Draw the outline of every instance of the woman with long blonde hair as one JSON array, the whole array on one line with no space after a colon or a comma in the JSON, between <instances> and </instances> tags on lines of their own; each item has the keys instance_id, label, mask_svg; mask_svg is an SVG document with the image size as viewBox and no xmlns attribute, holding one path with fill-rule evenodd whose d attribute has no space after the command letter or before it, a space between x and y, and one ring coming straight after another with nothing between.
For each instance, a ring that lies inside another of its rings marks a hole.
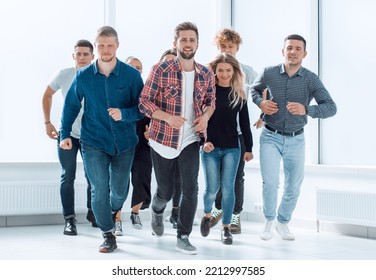
<instances>
[{"instance_id":1,"label":"woman with long blonde hair","mask_svg":"<svg viewBox=\"0 0 376 280\"><path fill-rule=\"evenodd\" d=\"M204 215L202 219L200 229L202 236L206 237L210 232L211 212L216 195L220 187L222 188L222 207L223 211L221 233L221 240L223 244L233 244L233 239L230 230L231 219L234 207L235 199L234 191L235 179L240 158L240 147L237 127L238 119L241 131L244 137L246 151L243 160L248 161L253 158L252 149L253 143L247 104L246 95L244 91L244 76L239 63L236 58L226 53L222 53L217 56L209 64L209 66L215 74L216 80L216 109L208 123L207 133L207 137L202 149L201 156L205 177L206 187L204 195Z\"/></svg>"}]
</instances>

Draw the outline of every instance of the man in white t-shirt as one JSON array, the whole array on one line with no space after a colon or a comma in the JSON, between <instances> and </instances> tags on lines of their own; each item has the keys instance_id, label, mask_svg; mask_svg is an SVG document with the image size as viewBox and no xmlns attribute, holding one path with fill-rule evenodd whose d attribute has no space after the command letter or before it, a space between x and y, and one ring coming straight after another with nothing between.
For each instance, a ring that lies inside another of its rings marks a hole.
<instances>
[{"instance_id":1,"label":"man in white t-shirt","mask_svg":"<svg viewBox=\"0 0 376 280\"><path fill-rule=\"evenodd\" d=\"M94 57L93 50L93 46L91 42L87 40L78 40L74 46L74 52L72 56L76 66L57 71L52 77L44 93L42 102L45 121L46 133L52 140L58 140L57 147L59 160L62 169L61 178L60 193L62 204L63 215L65 220L65 225L63 233L66 235L77 235L74 202L74 183L76 171L77 159L77 153L82 150L79 141L80 137L82 110L75 121L72 127L71 137L73 145L72 150L64 150L59 147L59 134L55 127L52 123L50 118L53 96L56 92L60 90L64 99L71 85L77 70L90 64ZM88 207L87 219L92 223L93 227L97 227L93 213L91 210L91 188L90 183L87 179L87 209Z\"/></svg>"},{"instance_id":2,"label":"man in white t-shirt","mask_svg":"<svg viewBox=\"0 0 376 280\"><path fill-rule=\"evenodd\" d=\"M213 72L206 67L195 62L194 58L198 45L198 30L195 24L188 22L180 23L175 29L174 47L177 51L177 57L172 60L163 61L154 65L151 71L141 94L139 107L141 112L151 119L149 130L149 140L153 165L157 183L157 190L153 197L151 206L153 235L162 236L164 231L163 220L163 213L167 204L174 195L175 187L175 169L178 165L182 184L182 197L178 216L177 229L177 239L176 250L185 254L197 254L197 250L189 241L189 236L191 232L197 206L199 162L200 135L203 135L215 107L215 78Z\"/></svg>"}]
</instances>

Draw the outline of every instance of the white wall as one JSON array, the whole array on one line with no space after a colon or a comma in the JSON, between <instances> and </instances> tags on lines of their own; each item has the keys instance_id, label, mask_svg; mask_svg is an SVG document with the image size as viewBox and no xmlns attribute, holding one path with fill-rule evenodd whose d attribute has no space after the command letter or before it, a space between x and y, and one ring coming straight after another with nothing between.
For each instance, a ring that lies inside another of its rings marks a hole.
<instances>
[{"instance_id":1,"label":"white wall","mask_svg":"<svg viewBox=\"0 0 376 280\"><path fill-rule=\"evenodd\" d=\"M48 138L45 132L44 118L42 112L42 97L51 76L58 69L74 66L72 56L74 43L79 39L84 39L92 40L97 28L104 24L103 0L84 0L80 1L70 0L63 1L27 0L0 1L0 24L2 28L3 38L0 45L0 52L2 56L2 66L0 70L0 162L46 162L57 161L56 142ZM60 122L60 113L62 109L62 101L61 94L57 93L53 103L53 108L51 121L58 127Z\"/></svg>"}]
</instances>

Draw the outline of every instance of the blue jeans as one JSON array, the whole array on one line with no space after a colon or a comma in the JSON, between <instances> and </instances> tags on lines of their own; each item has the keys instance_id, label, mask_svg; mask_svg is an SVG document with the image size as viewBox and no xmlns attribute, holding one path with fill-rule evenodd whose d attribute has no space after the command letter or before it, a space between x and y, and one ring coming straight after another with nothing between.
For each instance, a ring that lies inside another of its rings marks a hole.
<instances>
[{"instance_id":1,"label":"blue jeans","mask_svg":"<svg viewBox=\"0 0 376 280\"><path fill-rule=\"evenodd\" d=\"M263 208L264 215L267 220L274 220L276 217L280 223L288 223L291 219L292 214L295 208L300 193L300 189L304 176L305 150L305 142L304 133L293 137L280 135L265 128L264 127L260 137L260 164L263 183L262 193L263 193ZM281 202L278 208L278 213L276 213L277 209L279 182L280 167L281 159L283 163L284 175L284 190Z\"/></svg>"},{"instance_id":2,"label":"blue jeans","mask_svg":"<svg viewBox=\"0 0 376 280\"><path fill-rule=\"evenodd\" d=\"M199 142L194 142L183 149L178 157L171 159L166 159L161 156L151 148L151 155L157 183L157 190L153 197L152 204L152 210L157 213L163 213L167 204L172 198L175 192L175 188L176 168L179 168L181 183L181 189L182 193L177 228L177 237L179 238L183 235L189 235L191 232L197 206L198 194L199 155Z\"/></svg>"},{"instance_id":3,"label":"blue jeans","mask_svg":"<svg viewBox=\"0 0 376 280\"><path fill-rule=\"evenodd\" d=\"M226 225L231 223L231 217L234 209L235 199L234 190L235 182L240 156L240 148L214 148L213 152L207 153L201 150L201 156L205 178L206 186L204 194L204 213L210 213L218 191L221 186L222 192L222 199L221 203L223 212L222 223Z\"/></svg>"},{"instance_id":4,"label":"blue jeans","mask_svg":"<svg viewBox=\"0 0 376 280\"><path fill-rule=\"evenodd\" d=\"M121 209L128 195L128 189L131 168L134 156L134 148L122 152L114 155L110 155L90 145L82 143L82 150L83 160L92 189L92 209L98 225L103 232L109 232L114 231L114 222L112 218L112 214Z\"/></svg>"},{"instance_id":5,"label":"blue jeans","mask_svg":"<svg viewBox=\"0 0 376 280\"><path fill-rule=\"evenodd\" d=\"M59 145L60 143L60 137L58 143L58 156L60 164L62 169L61 173L60 188L60 194L62 205L63 215L65 219L74 218L75 216L75 199L74 182L76 177L77 157L78 152L82 153L81 152L81 147L79 139L71 137L72 143L72 149L68 150L61 149ZM89 181L87 180L87 208L90 209L91 207L91 187ZM85 171L85 178L87 179L87 175Z\"/></svg>"},{"instance_id":6,"label":"blue jeans","mask_svg":"<svg viewBox=\"0 0 376 280\"><path fill-rule=\"evenodd\" d=\"M238 167L236 176L235 181L235 186L234 190L235 194L235 202L233 214L239 214L241 213L243 209L244 199L244 182L245 182L244 178L245 174L244 170L245 166L244 155L246 151L246 148L244 142L244 136L241 134L239 134L240 151L240 155ZM221 200L222 202L222 192L220 187L215 200L215 207L218 209L222 209Z\"/></svg>"}]
</instances>

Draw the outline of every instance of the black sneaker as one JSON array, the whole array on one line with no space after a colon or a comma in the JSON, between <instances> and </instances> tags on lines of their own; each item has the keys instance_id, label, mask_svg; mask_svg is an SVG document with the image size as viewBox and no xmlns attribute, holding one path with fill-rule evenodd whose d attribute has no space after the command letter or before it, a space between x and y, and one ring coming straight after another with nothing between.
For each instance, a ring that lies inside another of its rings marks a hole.
<instances>
[{"instance_id":1,"label":"black sneaker","mask_svg":"<svg viewBox=\"0 0 376 280\"><path fill-rule=\"evenodd\" d=\"M223 244L230 245L233 243L233 238L229 227L222 227L221 230L221 241Z\"/></svg>"},{"instance_id":2,"label":"black sneaker","mask_svg":"<svg viewBox=\"0 0 376 280\"><path fill-rule=\"evenodd\" d=\"M89 208L86 216L86 218L90 223L91 221L92 227L98 227L97 223L96 222L95 217L92 210L90 209Z\"/></svg>"},{"instance_id":3,"label":"black sneaker","mask_svg":"<svg viewBox=\"0 0 376 280\"><path fill-rule=\"evenodd\" d=\"M169 221L170 221L170 224L171 222L174 229L178 228L177 227L177 223L178 219L179 208L172 208L172 209Z\"/></svg>"},{"instance_id":4,"label":"black sneaker","mask_svg":"<svg viewBox=\"0 0 376 280\"><path fill-rule=\"evenodd\" d=\"M211 218L203 217L201 221L200 230L202 236L204 237L208 236L210 232Z\"/></svg>"},{"instance_id":5,"label":"black sneaker","mask_svg":"<svg viewBox=\"0 0 376 280\"><path fill-rule=\"evenodd\" d=\"M112 252L117 248L116 239L115 235L111 232L106 232L104 233L103 234L104 242L101 244L99 248L99 252L104 253L108 253Z\"/></svg>"},{"instance_id":6,"label":"black sneaker","mask_svg":"<svg viewBox=\"0 0 376 280\"><path fill-rule=\"evenodd\" d=\"M157 214L159 213L153 212L155 211L151 209L151 221L152 231L153 235L155 235L159 237L163 235L164 230L163 217L163 213Z\"/></svg>"},{"instance_id":7,"label":"black sneaker","mask_svg":"<svg viewBox=\"0 0 376 280\"><path fill-rule=\"evenodd\" d=\"M66 235L77 235L76 222L75 218L67 218L69 219L65 219L65 223L64 232L62 232Z\"/></svg>"}]
</instances>

